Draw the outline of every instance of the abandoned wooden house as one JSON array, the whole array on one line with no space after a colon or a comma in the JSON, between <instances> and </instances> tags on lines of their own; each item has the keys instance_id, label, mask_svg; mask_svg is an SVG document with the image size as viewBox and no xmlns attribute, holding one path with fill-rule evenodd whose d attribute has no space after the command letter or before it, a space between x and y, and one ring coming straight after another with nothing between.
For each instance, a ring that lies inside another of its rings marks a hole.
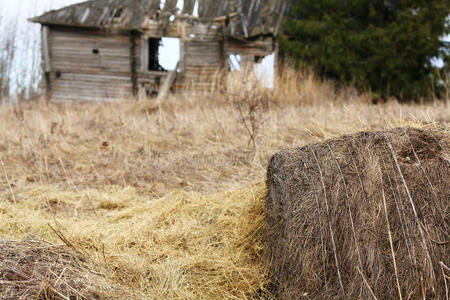
<instances>
[{"instance_id":1,"label":"abandoned wooden house","mask_svg":"<svg viewBox=\"0 0 450 300\"><path fill-rule=\"evenodd\" d=\"M288 0L145 0L93 0L69 6L55 11L50 11L29 21L42 24L42 53L47 95L47 99L54 101L79 100L83 101L114 100L133 97L140 98L157 95L162 96L171 91L177 93L209 90L221 82L223 75L229 68L228 58L232 55L239 55L242 61L256 61L277 51L276 38ZM176 38L179 43L179 59L174 70L164 70L159 61L161 38Z\"/></svg>"}]
</instances>

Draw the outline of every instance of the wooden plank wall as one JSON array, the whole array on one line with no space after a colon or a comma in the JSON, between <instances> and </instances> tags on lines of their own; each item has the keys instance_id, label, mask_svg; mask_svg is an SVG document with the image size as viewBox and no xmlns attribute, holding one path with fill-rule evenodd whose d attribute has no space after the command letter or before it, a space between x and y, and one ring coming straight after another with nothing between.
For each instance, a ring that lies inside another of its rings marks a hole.
<instances>
[{"instance_id":1,"label":"wooden plank wall","mask_svg":"<svg viewBox=\"0 0 450 300\"><path fill-rule=\"evenodd\" d=\"M244 42L230 39L226 40L225 45L225 49L224 50L227 55L233 54L236 55L259 56L264 56L272 54L276 50L275 46L275 42L273 38L269 37L262 40L262 39L257 41L249 42Z\"/></svg>"},{"instance_id":2,"label":"wooden plank wall","mask_svg":"<svg viewBox=\"0 0 450 300\"><path fill-rule=\"evenodd\" d=\"M73 29L61 27L51 27L49 34L49 44L51 60L51 101L79 100L88 101L100 101L117 100L132 97L132 91L130 53L130 35L125 33L106 33L98 30L78 29ZM140 50L140 39L136 39L138 44L136 48ZM140 69L140 60L137 60L137 68Z\"/></svg>"},{"instance_id":3,"label":"wooden plank wall","mask_svg":"<svg viewBox=\"0 0 450 300\"><path fill-rule=\"evenodd\" d=\"M217 84L221 79L226 60L224 53L223 40L220 30L216 27L202 24L197 24L184 29L186 33L182 35L181 41L182 47L181 68L183 72L179 74L175 83L174 88L175 92L179 93L197 91L209 91L217 87Z\"/></svg>"},{"instance_id":4,"label":"wooden plank wall","mask_svg":"<svg viewBox=\"0 0 450 300\"><path fill-rule=\"evenodd\" d=\"M195 90L196 91L209 91L215 88L221 75L221 72L224 66L223 45L221 41L215 40L211 40L207 41L186 41L184 45L184 72L178 75L175 85L175 89L178 92Z\"/></svg>"},{"instance_id":5,"label":"wooden plank wall","mask_svg":"<svg viewBox=\"0 0 450 300\"><path fill-rule=\"evenodd\" d=\"M68 101L72 100L93 101L100 101L119 100L139 95L140 99L144 95L158 91L168 74L167 72L150 72L146 70L145 56L148 50L145 45L148 33L142 36L136 32L134 38L130 38L130 32L116 32L53 26L48 29L47 37L49 53L50 69L50 101ZM179 30L180 41L182 51L180 65L181 72L178 74L172 90L178 93L197 91L201 92L214 90L222 82L229 53L254 56L261 56L269 54L273 51L273 40L269 39L247 43L228 40L224 41L219 28L212 25L197 24L192 26L186 26ZM132 69L136 71L132 75Z\"/></svg>"},{"instance_id":6,"label":"wooden plank wall","mask_svg":"<svg viewBox=\"0 0 450 300\"><path fill-rule=\"evenodd\" d=\"M208 91L215 87L223 70L226 60L224 54L223 40L220 29L216 26L212 24L195 24L181 23L176 26L169 26L166 31L163 31L156 25L146 30L141 41L142 43L138 55L142 62L142 66L138 81L141 88L149 90L157 90L168 75L168 72L152 72L146 71L146 53L149 49L145 43L148 37L176 37L180 39L181 54L178 68L182 71L178 73L174 84L172 90L178 93L190 92L194 90L199 91ZM188 0L185 4L189 6Z\"/></svg>"}]
</instances>

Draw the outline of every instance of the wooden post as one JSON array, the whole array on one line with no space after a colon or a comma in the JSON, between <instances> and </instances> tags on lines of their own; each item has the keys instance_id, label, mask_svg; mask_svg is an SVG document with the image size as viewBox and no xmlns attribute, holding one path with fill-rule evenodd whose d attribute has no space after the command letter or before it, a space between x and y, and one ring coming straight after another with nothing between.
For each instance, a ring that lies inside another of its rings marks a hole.
<instances>
[{"instance_id":1,"label":"wooden post","mask_svg":"<svg viewBox=\"0 0 450 300\"><path fill-rule=\"evenodd\" d=\"M282 74L281 72L282 72L284 66L284 62L282 57L280 56L279 45L278 41L277 41L276 37L273 38L274 58L274 91L279 85L279 81Z\"/></svg>"},{"instance_id":2,"label":"wooden post","mask_svg":"<svg viewBox=\"0 0 450 300\"><path fill-rule=\"evenodd\" d=\"M49 40L50 30L48 25L43 25L41 28L41 45L42 51L43 69L45 84L45 99L47 103L50 99L51 95L51 71L52 71L50 51L50 45Z\"/></svg>"},{"instance_id":3,"label":"wooden post","mask_svg":"<svg viewBox=\"0 0 450 300\"><path fill-rule=\"evenodd\" d=\"M137 38L139 38L139 33L135 31L131 31L130 34L130 65L132 89L132 95L134 98L138 98L139 89L138 84L137 63L137 56L136 52L137 46Z\"/></svg>"},{"instance_id":4,"label":"wooden post","mask_svg":"<svg viewBox=\"0 0 450 300\"><path fill-rule=\"evenodd\" d=\"M219 91L226 91L227 87L226 85L228 72L229 72L228 63L228 59L227 55L225 51L225 35L223 35L221 40L220 43L220 48L221 64L221 68L219 76L220 76L218 84L219 84Z\"/></svg>"},{"instance_id":5,"label":"wooden post","mask_svg":"<svg viewBox=\"0 0 450 300\"><path fill-rule=\"evenodd\" d=\"M148 61L149 57L149 52L148 37L142 34L141 37L141 72L145 72L148 71L149 62Z\"/></svg>"},{"instance_id":6,"label":"wooden post","mask_svg":"<svg viewBox=\"0 0 450 300\"><path fill-rule=\"evenodd\" d=\"M162 86L159 91L157 99L158 104L162 104L161 103L168 95L172 86L176 79L177 74L177 70L179 67L179 62L178 62L174 70L170 72L168 76L166 78Z\"/></svg>"},{"instance_id":7,"label":"wooden post","mask_svg":"<svg viewBox=\"0 0 450 300\"><path fill-rule=\"evenodd\" d=\"M186 34L187 36L186 29L186 25L184 22L179 25L180 27L180 56L179 65L180 73L184 73L185 67L185 62L186 42Z\"/></svg>"},{"instance_id":8,"label":"wooden post","mask_svg":"<svg viewBox=\"0 0 450 300\"><path fill-rule=\"evenodd\" d=\"M241 54L240 57L240 64L241 72L246 72L244 73L252 72L254 69L255 61L255 57L252 55L247 55Z\"/></svg>"}]
</instances>

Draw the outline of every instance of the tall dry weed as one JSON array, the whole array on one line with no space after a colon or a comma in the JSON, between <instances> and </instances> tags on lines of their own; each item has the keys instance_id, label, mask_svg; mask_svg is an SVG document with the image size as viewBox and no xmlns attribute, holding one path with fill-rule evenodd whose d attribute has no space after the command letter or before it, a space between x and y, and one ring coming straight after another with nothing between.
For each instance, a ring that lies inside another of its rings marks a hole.
<instances>
[{"instance_id":1,"label":"tall dry weed","mask_svg":"<svg viewBox=\"0 0 450 300\"><path fill-rule=\"evenodd\" d=\"M240 117L241 124L245 129L249 137L249 144L251 143L253 150L256 151L258 144L258 136L263 126L270 105L274 98L273 91L264 87L262 83L258 78L254 71L249 68L246 68L240 72L233 72L227 79L227 89L225 92L229 102L231 102L238 112Z\"/></svg>"},{"instance_id":2,"label":"tall dry weed","mask_svg":"<svg viewBox=\"0 0 450 300\"><path fill-rule=\"evenodd\" d=\"M370 103L373 97L368 93L362 93L357 91L357 89L351 86L341 86L338 88L334 82L327 80L320 79L312 70L297 70L288 65L280 67L275 77L275 84L274 93L279 103L294 105L313 105L332 102L339 103Z\"/></svg>"}]
</instances>

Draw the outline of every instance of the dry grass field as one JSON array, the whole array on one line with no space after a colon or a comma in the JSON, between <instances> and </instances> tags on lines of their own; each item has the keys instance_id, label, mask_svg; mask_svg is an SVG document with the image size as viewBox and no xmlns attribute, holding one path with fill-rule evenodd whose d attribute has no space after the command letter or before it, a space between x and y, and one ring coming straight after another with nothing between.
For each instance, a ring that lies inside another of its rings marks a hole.
<instances>
[{"instance_id":1,"label":"dry grass field","mask_svg":"<svg viewBox=\"0 0 450 300\"><path fill-rule=\"evenodd\" d=\"M172 97L160 105L151 102L89 103L58 104L30 103L0 106L0 262L0 296L5 298L40 294L42 298L77 296L89 298L202 299L235 299L269 297L267 277L268 268L263 240L265 224L264 217L265 176L269 158L280 149L303 145L354 132L407 126L416 127L441 125L448 126L450 119L449 100L415 104L400 104L393 100L383 104L373 105L369 96L359 95L351 87L337 92L330 83L318 82L313 75L292 73L280 80L276 91L246 89L239 78L229 83L231 98L244 99L256 92L269 100L258 114L258 129L253 148L239 111L224 93L212 93L184 98Z\"/></svg>"}]
</instances>

